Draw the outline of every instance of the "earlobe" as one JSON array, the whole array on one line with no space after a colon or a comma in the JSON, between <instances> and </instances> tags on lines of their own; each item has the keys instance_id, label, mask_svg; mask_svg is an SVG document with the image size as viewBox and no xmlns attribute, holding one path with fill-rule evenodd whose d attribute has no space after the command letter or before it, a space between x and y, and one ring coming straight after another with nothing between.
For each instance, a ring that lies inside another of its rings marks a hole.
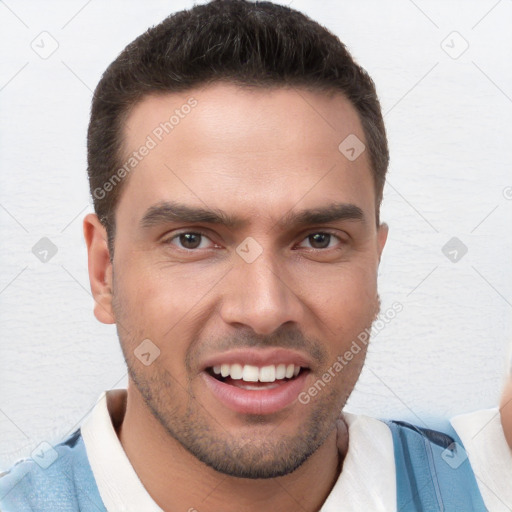
<instances>
[{"instance_id":1,"label":"earlobe","mask_svg":"<svg viewBox=\"0 0 512 512\"><path fill-rule=\"evenodd\" d=\"M86 242L88 253L88 265L89 277L91 289L95 303L94 308L94 314L98 321L107 324L115 323L115 319L112 308L112 266L108 247L106 230L99 220L96 214L88 214L84 219L83 223L84 237Z\"/></svg>"}]
</instances>

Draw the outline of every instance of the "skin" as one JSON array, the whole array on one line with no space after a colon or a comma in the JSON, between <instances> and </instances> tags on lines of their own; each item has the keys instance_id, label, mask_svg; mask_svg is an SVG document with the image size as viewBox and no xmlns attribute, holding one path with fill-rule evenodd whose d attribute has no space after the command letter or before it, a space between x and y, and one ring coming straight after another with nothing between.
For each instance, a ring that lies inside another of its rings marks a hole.
<instances>
[{"instance_id":1,"label":"skin","mask_svg":"<svg viewBox=\"0 0 512 512\"><path fill-rule=\"evenodd\" d=\"M500 405L500 409L501 421L505 437L510 448L512 449L512 378L509 376L507 379L502 395Z\"/></svg>"},{"instance_id":2,"label":"skin","mask_svg":"<svg viewBox=\"0 0 512 512\"><path fill-rule=\"evenodd\" d=\"M116 212L115 258L110 262L105 230L93 213L84 219L84 232L89 254L89 275L95 302L95 316L102 323L115 323L129 371L127 409L118 435L129 459L148 492L163 510L232 511L319 511L339 475L348 440L346 425L337 419L358 378L365 358L365 347L306 405L296 402L276 413L264 415L240 414L223 406L204 385L201 365L205 359L234 347L288 347L306 354L312 362L305 389L311 386L350 346L360 332L370 327L378 312L377 269L387 235L387 225L377 226L374 183L366 151L352 163L337 148L350 133L364 141L364 134L356 111L342 95L291 89L248 89L221 83L190 91L147 97L134 107L126 121L125 155L141 146L157 125L193 96L199 104L139 163L126 181ZM167 221L142 230L140 222L148 208L164 200L220 211L243 221L233 226L203 222ZM340 219L303 225L283 224L284 216L337 203L355 205L362 211L362 219ZM142 365L133 352L144 339L151 339L161 353L149 366ZM256 260L247 264L235 250L250 235L263 250ZM178 234L204 232L197 249L185 248ZM311 235L329 232L333 237L317 237Z\"/></svg>"}]
</instances>

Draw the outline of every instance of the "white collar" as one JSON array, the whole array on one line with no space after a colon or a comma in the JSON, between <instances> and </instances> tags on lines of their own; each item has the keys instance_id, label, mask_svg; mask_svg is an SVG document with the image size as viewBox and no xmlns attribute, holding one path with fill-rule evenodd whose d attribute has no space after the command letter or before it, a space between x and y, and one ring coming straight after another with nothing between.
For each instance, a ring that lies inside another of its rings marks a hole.
<instances>
[{"instance_id":1,"label":"white collar","mask_svg":"<svg viewBox=\"0 0 512 512\"><path fill-rule=\"evenodd\" d=\"M120 442L112 422L113 417L117 421L124 416L126 390L118 389L102 393L91 413L81 427L81 431L90 465L96 481L101 498L108 512L163 512L147 492L132 466Z\"/></svg>"},{"instance_id":2,"label":"white collar","mask_svg":"<svg viewBox=\"0 0 512 512\"><path fill-rule=\"evenodd\" d=\"M392 433L386 424L376 419L361 415L355 415L344 412L343 417L349 428L349 442L348 451L345 457L341 474L323 506L320 512L337 512L341 509L348 512L366 510L378 512L387 512L396 510L397 497L396 490L396 473Z\"/></svg>"},{"instance_id":3,"label":"white collar","mask_svg":"<svg viewBox=\"0 0 512 512\"><path fill-rule=\"evenodd\" d=\"M512 487L511 483L512 471L512 454L504 436L500 415L498 408L492 408L457 416L450 421L461 439L476 477L481 494L487 508L493 511L510 511L512 507Z\"/></svg>"},{"instance_id":4,"label":"white collar","mask_svg":"<svg viewBox=\"0 0 512 512\"><path fill-rule=\"evenodd\" d=\"M388 427L383 423L372 418L344 413L344 418L349 428L349 445L341 474L320 511L325 512L337 512L343 505L343 510L350 511L370 510L375 511L387 511L396 509L396 483L392 436ZM102 393L94 408L81 427L81 431L90 465L96 481L100 495L108 512L162 512L161 508L156 504L142 484L125 453L114 428L112 421L118 422L123 418L126 401L126 390L118 389Z\"/></svg>"}]
</instances>

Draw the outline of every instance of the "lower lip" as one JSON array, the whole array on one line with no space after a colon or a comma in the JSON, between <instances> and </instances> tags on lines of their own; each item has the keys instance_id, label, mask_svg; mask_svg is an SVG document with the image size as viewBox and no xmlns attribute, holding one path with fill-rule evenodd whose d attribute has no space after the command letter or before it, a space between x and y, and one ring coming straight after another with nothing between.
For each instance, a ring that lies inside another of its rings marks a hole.
<instances>
[{"instance_id":1,"label":"lower lip","mask_svg":"<svg viewBox=\"0 0 512 512\"><path fill-rule=\"evenodd\" d=\"M305 386L305 381L309 372L305 370L298 376L292 380L286 381L271 389L253 390L248 390L227 384L213 377L208 372L204 371L201 374L207 386L216 398L227 407L239 413L248 414L269 414L277 412L292 404L296 399Z\"/></svg>"}]
</instances>

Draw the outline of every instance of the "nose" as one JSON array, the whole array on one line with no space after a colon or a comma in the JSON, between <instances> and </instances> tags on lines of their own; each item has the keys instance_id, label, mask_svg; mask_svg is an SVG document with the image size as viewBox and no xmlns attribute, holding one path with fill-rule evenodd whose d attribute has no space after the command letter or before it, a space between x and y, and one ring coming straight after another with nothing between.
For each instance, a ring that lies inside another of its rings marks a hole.
<instances>
[{"instance_id":1,"label":"nose","mask_svg":"<svg viewBox=\"0 0 512 512\"><path fill-rule=\"evenodd\" d=\"M221 316L224 321L234 327L249 327L256 333L262 335L269 335L285 324L299 322L303 313L303 308L297 286L289 272L285 272L282 265L278 265L272 258L266 255L264 251L254 262L248 263L240 258L229 273L227 284L220 309Z\"/></svg>"}]
</instances>

